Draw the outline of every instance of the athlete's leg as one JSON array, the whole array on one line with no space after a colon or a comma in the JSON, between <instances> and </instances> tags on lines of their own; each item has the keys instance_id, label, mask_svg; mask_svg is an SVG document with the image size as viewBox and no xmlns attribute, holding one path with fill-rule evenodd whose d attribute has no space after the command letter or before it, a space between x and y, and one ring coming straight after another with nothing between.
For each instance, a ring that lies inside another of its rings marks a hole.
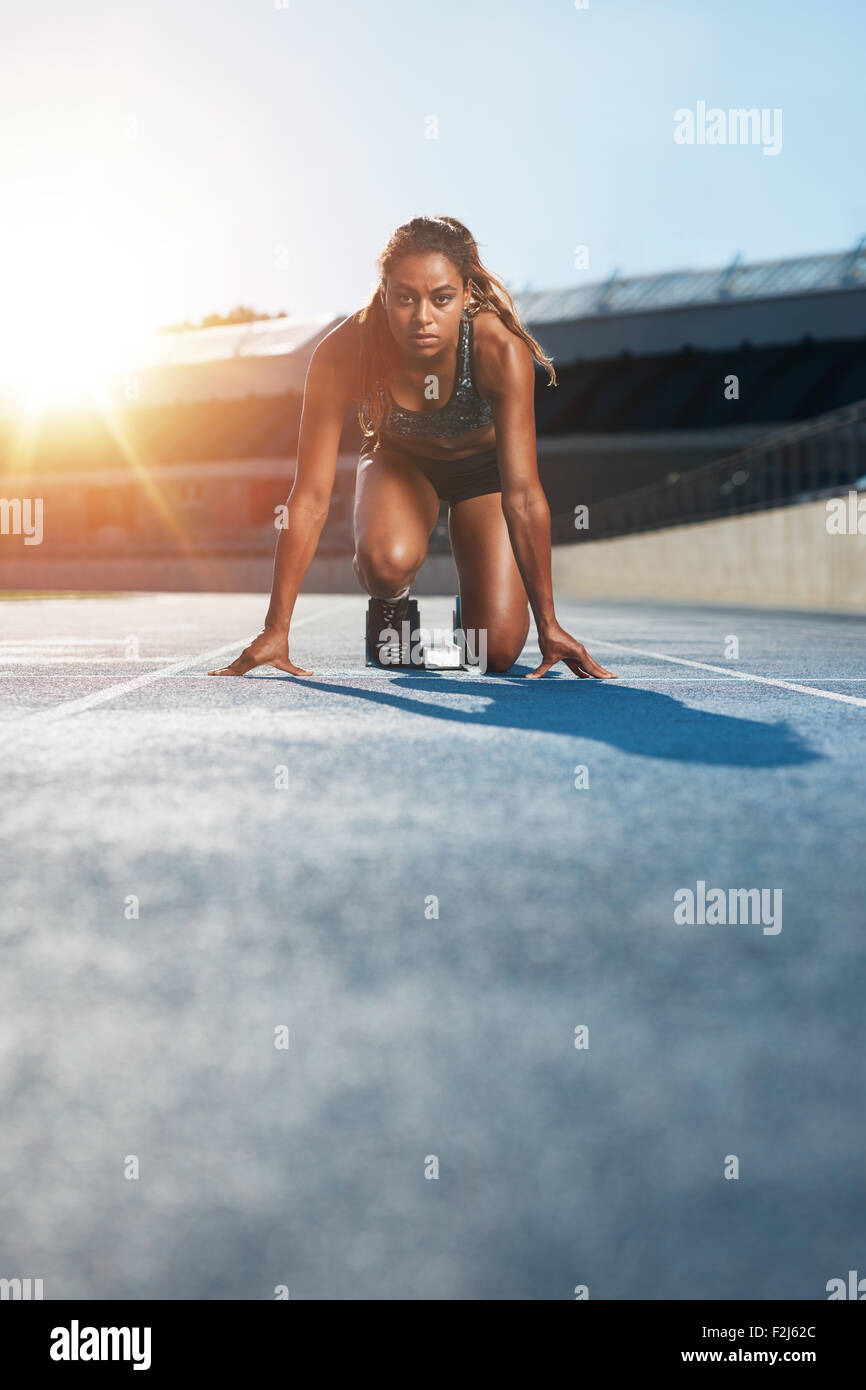
<instances>
[{"instance_id":1,"label":"athlete's leg","mask_svg":"<svg viewBox=\"0 0 866 1390\"><path fill-rule=\"evenodd\" d=\"M450 506L449 531L459 577L461 624L464 630L486 630L487 669L494 672L506 670L516 662L525 643L529 627L529 609L527 595L513 552L501 504L501 493L496 492L466 499ZM478 639L476 635L474 654L470 648L470 655L478 656Z\"/></svg>"},{"instance_id":2,"label":"athlete's leg","mask_svg":"<svg viewBox=\"0 0 866 1390\"><path fill-rule=\"evenodd\" d=\"M362 455L358 465L354 513L355 556L353 566L360 585L373 597L387 599L399 593L412 583L426 556L429 538L439 515L439 498L434 487L419 469L404 455L380 449L371 455Z\"/></svg>"}]
</instances>

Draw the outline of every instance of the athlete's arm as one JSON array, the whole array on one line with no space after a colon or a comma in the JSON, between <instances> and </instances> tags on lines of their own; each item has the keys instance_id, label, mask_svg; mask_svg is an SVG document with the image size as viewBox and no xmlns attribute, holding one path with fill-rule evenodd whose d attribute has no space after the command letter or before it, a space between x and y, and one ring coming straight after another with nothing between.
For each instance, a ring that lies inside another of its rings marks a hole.
<instances>
[{"instance_id":1,"label":"athlete's arm","mask_svg":"<svg viewBox=\"0 0 866 1390\"><path fill-rule=\"evenodd\" d=\"M211 674L242 675L254 667L267 664L295 675L308 676L313 673L293 664L289 656L288 634L293 610L303 578L313 558L329 508L346 405L351 395L346 369L346 345L341 336L342 325L318 344L309 365L305 386L299 437L296 477L287 503L288 523L277 539L271 597L263 630L232 664Z\"/></svg>"},{"instance_id":2,"label":"athlete's arm","mask_svg":"<svg viewBox=\"0 0 866 1390\"><path fill-rule=\"evenodd\" d=\"M503 327L502 333L497 325L485 344L485 377L490 383L502 492L502 506L515 558L525 586L537 628L542 662L531 675L538 678L561 659L580 677L608 677L612 675L588 654L585 648L560 626L555 615L552 587L549 506L538 475L534 411L534 360L524 341Z\"/></svg>"}]
</instances>

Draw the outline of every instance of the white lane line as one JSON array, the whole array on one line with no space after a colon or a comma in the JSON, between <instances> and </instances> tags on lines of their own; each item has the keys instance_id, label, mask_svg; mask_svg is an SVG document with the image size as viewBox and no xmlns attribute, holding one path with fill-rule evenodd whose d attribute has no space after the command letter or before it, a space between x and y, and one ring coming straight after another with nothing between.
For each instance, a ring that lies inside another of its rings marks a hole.
<instances>
[{"instance_id":1,"label":"white lane line","mask_svg":"<svg viewBox=\"0 0 866 1390\"><path fill-rule=\"evenodd\" d=\"M135 664L148 665L168 664L174 660L170 657L141 657L137 658L116 656L51 656L35 655L7 656L0 653L0 662L4 666L48 666L67 665L82 666L118 664L131 665Z\"/></svg>"},{"instance_id":2,"label":"white lane line","mask_svg":"<svg viewBox=\"0 0 866 1390\"><path fill-rule=\"evenodd\" d=\"M690 667L696 669L711 671L731 678L754 682L866 708L866 699L804 685L779 678L771 678L738 671L729 671L714 665L676 657L663 653L633 647L599 638L593 637L590 644L602 647L606 646L627 653L649 657Z\"/></svg>"},{"instance_id":3,"label":"white lane line","mask_svg":"<svg viewBox=\"0 0 866 1390\"><path fill-rule=\"evenodd\" d=\"M246 643L243 638L182 660L162 669L148 672L129 680L43 710L39 710L0 727L1 733L63 718L106 702L154 682L180 673L202 663L209 663L226 654L242 650ZM353 597L292 622L291 632L308 623L322 621L350 605L356 606Z\"/></svg>"},{"instance_id":4,"label":"white lane line","mask_svg":"<svg viewBox=\"0 0 866 1390\"><path fill-rule=\"evenodd\" d=\"M11 639L0 641L0 652L10 648L19 649L25 648L76 647L83 647L105 645L123 645L129 638L70 638L34 638L17 640Z\"/></svg>"},{"instance_id":5,"label":"white lane line","mask_svg":"<svg viewBox=\"0 0 866 1390\"><path fill-rule=\"evenodd\" d=\"M748 676L727 675L723 676L668 676L644 674L640 676L629 676L629 684L722 684L737 679L754 679ZM329 671L319 665L310 684L318 680L339 678L365 680L378 680L378 676L374 674L365 674L352 668L340 667ZM44 675L43 680L53 679L65 682L74 680L91 680L92 676L90 672L70 671L50 677ZM866 677L851 677L819 676L815 678L835 683L866 683ZM0 679L21 681L21 673L8 670L0 670ZM468 673L454 670L446 673L450 677L468 676ZM255 677L259 679L269 678L267 668L261 668L261 673ZM195 672L192 679L208 679L207 673ZM171 658L152 658L144 660L155 662L168 661ZM99 659L93 659L86 664L97 664ZM191 657L192 662L197 661L198 657Z\"/></svg>"},{"instance_id":6,"label":"white lane line","mask_svg":"<svg viewBox=\"0 0 866 1390\"><path fill-rule=\"evenodd\" d=\"M634 680L656 684L661 683L723 683L732 679L760 680L760 678L737 672L733 672L722 676L661 676L645 675L638 677L629 677L630 681ZM866 681L866 676L817 676L816 678L835 683L861 683ZM776 677L780 681L788 679L784 677Z\"/></svg>"}]
</instances>

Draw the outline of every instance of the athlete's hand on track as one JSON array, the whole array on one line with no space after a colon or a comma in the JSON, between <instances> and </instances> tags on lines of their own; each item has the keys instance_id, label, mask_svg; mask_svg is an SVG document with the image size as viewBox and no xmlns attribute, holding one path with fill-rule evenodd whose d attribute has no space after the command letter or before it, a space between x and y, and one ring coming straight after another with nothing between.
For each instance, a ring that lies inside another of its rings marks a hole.
<instances>
[{"instance_id":1,"label":"athlete's hand on track","mask_svg":"<svg viewBox=\"0 0 866 1390\"><path fill-rule=\"evenodd\" d=\"M605 669L590 656L583 645L570 636L563 628L556 624L539 636L539 647L543 658L541 663L526 679L539 678L560 661L564 662L574 674L583 679L594 678L616 678L615 674Z\"/></svg>"},{"instance_id":2,"label":"athlete's hand on track","mask_svg":"<svg viewBox=\"0 0 866 1390\"><path fill-rule=\"evenodd\" d=\"M208 672L212 675L241 676L258 666L270 665L281 671L300 677L308 677L314 673L297 666L290 660L289 653L288 632L265 628L243 651L235 661L222 669Z\"/></svg>"}]
</instances>

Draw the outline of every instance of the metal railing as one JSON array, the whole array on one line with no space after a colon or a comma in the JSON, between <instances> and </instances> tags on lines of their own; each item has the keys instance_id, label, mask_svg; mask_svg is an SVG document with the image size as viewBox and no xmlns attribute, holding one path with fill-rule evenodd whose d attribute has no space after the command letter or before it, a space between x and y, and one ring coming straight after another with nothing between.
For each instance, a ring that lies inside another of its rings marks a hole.
<instances>
[{"instance_id":1,"label":"metal railing","mask_svg":"<svg viewBox=\"0 0 866 1390\"><path fill-rule=\"evenodd\" d=\"M593 540L731 516L823 498L866 483L866 400L775 433L736 452L688 471L668 474L666 480L590 505L587 529L577 529L574 514L558 512L552 519L553 540L558 543Z\"/></svg>"}]
</instances>

